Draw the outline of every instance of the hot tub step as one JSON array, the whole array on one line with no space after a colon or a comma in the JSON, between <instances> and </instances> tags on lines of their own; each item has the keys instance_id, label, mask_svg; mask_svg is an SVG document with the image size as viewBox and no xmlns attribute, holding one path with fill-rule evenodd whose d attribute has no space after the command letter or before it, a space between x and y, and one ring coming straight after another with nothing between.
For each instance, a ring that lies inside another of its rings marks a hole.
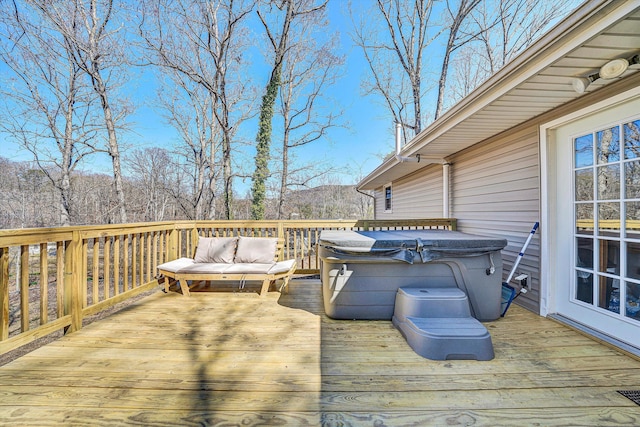
<instances>
[{"instance_id":1,"label":"hot tub step","mask_svg":"<svg viewBox=\"0 0 640 427\"><path fill-rule=\"evenodd\" d=\"M472 317L462 318L429 318L407 317L405 322L399 322L394 316L393 323L400 331L414 351L423 357L434 360L474 360L485 361L494 359L494 352L490 334L487 330L479 321Z\"/></svg>"},{"instance_id":2,"label":"hot tub step","mask_svg":"<svg viewBox=\"0 0 640 427\"><path fill-rule=\"evenodd\" d=\"M400 322L404 322L406 317L440 318L445 317L456 318L465 318L471 316L468 297L461 289L455 287L439 288L411 288L405 287L398 289L396 296L394 311L394 315Z\"/></svg>"}]
</instances>

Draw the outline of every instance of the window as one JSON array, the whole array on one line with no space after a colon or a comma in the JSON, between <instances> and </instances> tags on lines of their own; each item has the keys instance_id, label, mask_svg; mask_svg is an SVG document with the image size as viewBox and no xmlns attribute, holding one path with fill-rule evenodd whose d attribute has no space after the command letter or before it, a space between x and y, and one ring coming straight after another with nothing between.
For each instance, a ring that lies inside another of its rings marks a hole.
<instances>
[{"instance_id":1,"label":"window","mask_svg":"<svg viewBox=\"0 0 640 427\"><path fill-rule=\"evenodd\" d=\"M574 171L573 175L575 227L574 231L575 257L575 286L573 296L576 300L609 312L626 319L640 320L640 119L622 123L579 136L573 140L574 160Z\"/></svg>"},{"instance_id":2,"label":"window","mask_svg":"<svg viewBox=\"0 0 640 427\"><path fill-rule=\"evenodd\" d=\"M392 188L390 184L384 187L384 194L385 200L384 198L385 208L385 212L389 211L389 213L392 209Z\"/></svg>"}]
</instances>

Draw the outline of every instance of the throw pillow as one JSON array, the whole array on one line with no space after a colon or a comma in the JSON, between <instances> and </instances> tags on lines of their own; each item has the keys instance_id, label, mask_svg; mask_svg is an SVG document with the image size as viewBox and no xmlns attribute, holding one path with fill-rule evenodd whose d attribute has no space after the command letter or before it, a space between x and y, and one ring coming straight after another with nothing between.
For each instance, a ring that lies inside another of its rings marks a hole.
<instances>
[{"instance_id":1,"label":"throw pillow","mask_svg":"<svg viewBox=\"0 0 640 427\"><path fill-rule=\"evenodd\" d=\"M213 238L199 237L195 255L194 262L199 263L205 263L209 262L208 259L209 248L211 244Z\"/></svg>"},{"instance_id":2,"label":"throw pillow","mask_svg":"<svg viewBox=\"0 0 640 427\"><path fill-rule=\"evenodd\" d=\"M274 263L276 251L277 238L269 238L247 237L240 236L238 239L238 245L234 263L258 263L269 264Z\"/></svg>"},{"instance_id":3,"label":"throw pillow","mask_svg":"<svg viewBox=\"0 0 640 427\"><path fill-rule=\"evenodd\" d=\"M209 262L218 263L233 263L238 239L235 237L219 237L217 238L213 238L209 247L208 256Z\"/></svg>"}]
</instances>

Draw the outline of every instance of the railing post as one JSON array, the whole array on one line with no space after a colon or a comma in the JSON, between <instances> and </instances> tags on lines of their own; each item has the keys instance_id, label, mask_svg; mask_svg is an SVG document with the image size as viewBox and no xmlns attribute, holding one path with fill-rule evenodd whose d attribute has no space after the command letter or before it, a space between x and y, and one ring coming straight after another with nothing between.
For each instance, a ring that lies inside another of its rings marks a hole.
<instances>
[{"instance_id":1,"label":"railing post","mask_svg":"<svg viewBox=\"0 0 640 427\"><path fill-rule=\"evenodd\" d=\"M278 221L277 226L277 237L283 239L285 238L284 227L284 221Z\"/></svg>"},{"instance_id":2,"label":"railing post","mask_svg":"<svg viewBox=\"0 0 640 427\"><path fill-rule=\"evenodd\" d=\"M170 230L169 235L167 253L168 251L168 261L174 260L178 258L178 237L179 231L174 225L174 228Z\"/></svg>"},{"instance_id":3,"label":"railing post","mask_svg":"<svg viewBox=\"0 0 640 427\"><path fill-rule=\"evenodd\" d=\"M284 221L278 221L277 224L277 236L275 236L283 242L283 244L279 254L279 259L285 259L285 256L288 255L289 250L288 245L288 239L286 239L284 228Z\"/></svg>"},{"instance_id":4,"label":"railing post","mask_svg":"<svg viewBox=\"0 0 640 427\"><path fill-rule=\"evenodd\" d=\"M189 248L189 252L188 256L195 258L195 252L198 244L199 236L198 229L196 224L194 224L194 226L191 231L191 236Z\"/></svg>"},{"instance_id":5,"label":"railing post","mask_svg":"<svg viewBox=\"0 0 640 427\"><path fill-rule=\"evenodd\" d=\"M9 333L9 247L0 248L0 312L1 316L0 321L0 341L8 339Z\"/></svg>"},{"instance_id":6,"label":"railing post","mask_svg":"<svg viewBox=\"0 0 640 427\"><path fill-rule=\"evenodd\" d=\"M72 239L67 245L65 252L65 268L64 291L64 299L65 315L71 315L71 325L65 329L65 333L77 331L82 328L82 302L81 297L82 265L83 267L81 236L79 231L72 231Z\"/></svg>"}]
</instances>

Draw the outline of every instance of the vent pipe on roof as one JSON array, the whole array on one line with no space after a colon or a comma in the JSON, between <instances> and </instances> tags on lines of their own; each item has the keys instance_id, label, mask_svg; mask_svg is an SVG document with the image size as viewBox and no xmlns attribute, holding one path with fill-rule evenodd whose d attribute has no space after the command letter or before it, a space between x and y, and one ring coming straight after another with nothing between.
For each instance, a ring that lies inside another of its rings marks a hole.
<instances>
[{"instance_id":1,"label":"vent pipe on roof","mask_svg":"<svg viewBox=\"0 0 640 427\"><path fill-rule=\"evenodd\" d=\"M418 154L414 157L408 157L399 155L401 151L402 131L402 126L403 126L400 122L396 122L396 129L395 146L396 144L395 157L398 162L402 163L407 162L420 162L420 155Z\"/></svg>"}]
</instances>

